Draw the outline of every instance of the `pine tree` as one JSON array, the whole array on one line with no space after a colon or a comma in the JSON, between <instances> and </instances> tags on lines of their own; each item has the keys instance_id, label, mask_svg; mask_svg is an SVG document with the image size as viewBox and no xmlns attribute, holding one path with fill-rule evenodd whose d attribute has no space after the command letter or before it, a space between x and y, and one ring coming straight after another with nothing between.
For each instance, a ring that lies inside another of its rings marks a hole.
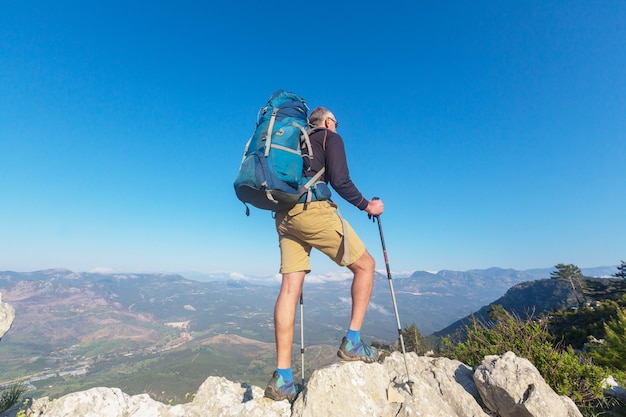
<instances>
[{"instance_id":1,"label":"pine tree","mask_svg":"<svg viewBox=\"0 0 626 417\"><path fill-rule=\"evenodd\" d=\"M551 271L550 275L552 279L558 279L573 280L578 279L583 277L582 273L579 267L575 265L571 264L564 264L560 263L560 264L555 265L556 271Z\"/></svg>"},{"instance_id":2,"label":"pine tree","mask_svg":"<svg viewBox=\"0 0 626 417\"><path fill-rule=\"evenodd\" d=\"M406 325L402 332L406 350L409 352L413 351L419 354L423 353L424 347L424 342L421 333L417 327L416 323L414 322L410 325Z\"/></svg>"},{"instance_id":3,"label":"pine tree","mask_svg":"<svg viewBox=\"0 0 626 417\"><path fill-rule=\"evenodd\" d=\"M552 279L561 279L568 280L571 286L580 307L586 300L583 291L584 286L583 279L584 277L579 267L575 265L571 264L564 265L563 263L555 265L556 271L552 271L550 275Z\"/></svg>"},{"instance_id":4,"label":"pine tree","mask_svg":"<svg viewBox=\"0 0 626 417\"><path fill-rule=\"evenodd\" d=\"M614 274L612 274L613 277L626 279L626 262L625 262L622 260L620 265L617 268L618 272Z\"/></svg>"}]
</instances>

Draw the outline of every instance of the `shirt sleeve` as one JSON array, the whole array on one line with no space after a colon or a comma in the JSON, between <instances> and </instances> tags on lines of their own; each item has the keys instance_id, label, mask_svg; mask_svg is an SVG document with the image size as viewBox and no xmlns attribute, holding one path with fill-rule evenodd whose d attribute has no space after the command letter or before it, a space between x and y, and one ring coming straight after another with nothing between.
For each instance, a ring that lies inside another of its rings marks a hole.
<instances>
[{"instance_id":1,"label":"shirt sleeve","mask_svg":"<svg viewBox=\"0 0 626 417\"><path fill-rule=\"evenodd\" d=\"M326 143L325 162L326 169L325 176L332 187L341 197L361 210L365 209L369 202L363 196L350 178L349 172L343 139L337 134L329 135Z\"/></svg>"}]
</instances>

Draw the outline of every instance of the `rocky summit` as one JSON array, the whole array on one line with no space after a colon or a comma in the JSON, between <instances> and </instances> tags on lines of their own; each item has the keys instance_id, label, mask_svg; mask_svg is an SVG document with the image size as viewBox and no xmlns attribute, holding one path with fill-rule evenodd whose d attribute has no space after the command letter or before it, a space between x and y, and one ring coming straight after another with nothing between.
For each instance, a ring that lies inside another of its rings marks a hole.
<instances>
[{"instance_id":1,"label":"rocky summit","mask_svg":"<svg viewBox=\"0 0 626 417\"><path fill-rule=\"evenodd\" d=\"M444 358L420 357L413 353L405 354L394 352L381 363L367 364L360 362L339 362L314 372L303 391L291 405L287 400L276 402L263 397L263 388L232 382L222 377L210 377L203 383L190 403L171 406L155 401L146 394L129 396L117 388L95 388L66 395L54 400L45 397L31 401L26 416L66 417L219 417L252 416L265 417L362 416L495 417L573 417L582 415L570 399L556 394L545 382L535 367L527 360L516 356L510 352L500 356L490 356L474 369L460 362ZM1 416L17 416L18 407Z\"/></svg>"}]
</instances>

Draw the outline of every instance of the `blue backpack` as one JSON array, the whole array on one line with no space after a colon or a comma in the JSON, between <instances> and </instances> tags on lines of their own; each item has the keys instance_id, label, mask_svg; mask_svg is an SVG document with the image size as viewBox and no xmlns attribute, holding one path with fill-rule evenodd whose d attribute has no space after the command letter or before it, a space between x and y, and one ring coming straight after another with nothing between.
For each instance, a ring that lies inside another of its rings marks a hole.
<instances>
[{"instance_id":1,"label":"blue backpack","mask_svg":"<svg viewBox=\"0 0 626 417\"><path fill-rule=\"evenodd\" d=\"M260 109L253 135L246 144L243 157L238 174L234 182L234 186L237 197L246 205L246 215L249 215L248 203L258 208L277 212L291 208L306 194L310 200L311 191L323 173L323 169L311 178L303 178L303 157L312 158L312 151L307 131L308 119L308 107L302 97L289 91L279 90L272 95L266 105Z\"/></svg>"}]
</instances>

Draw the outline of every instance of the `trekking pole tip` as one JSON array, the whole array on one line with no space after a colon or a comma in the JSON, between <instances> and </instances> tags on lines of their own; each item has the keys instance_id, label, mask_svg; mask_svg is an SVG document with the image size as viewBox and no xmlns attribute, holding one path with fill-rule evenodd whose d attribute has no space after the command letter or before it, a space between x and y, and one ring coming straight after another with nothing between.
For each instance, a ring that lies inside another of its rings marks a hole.
<instances>
[{"instance_id":1,"label":"trekking pole tip","mask_svg":"<svg viewBox=\"0 0 626 417\"><path fill-rule=\"evenodd\" d=\"M410 380L409 379L406 383L409 389L411 396L413 396L413 390L414 382Z\"/></svg>"}]
</instances>

